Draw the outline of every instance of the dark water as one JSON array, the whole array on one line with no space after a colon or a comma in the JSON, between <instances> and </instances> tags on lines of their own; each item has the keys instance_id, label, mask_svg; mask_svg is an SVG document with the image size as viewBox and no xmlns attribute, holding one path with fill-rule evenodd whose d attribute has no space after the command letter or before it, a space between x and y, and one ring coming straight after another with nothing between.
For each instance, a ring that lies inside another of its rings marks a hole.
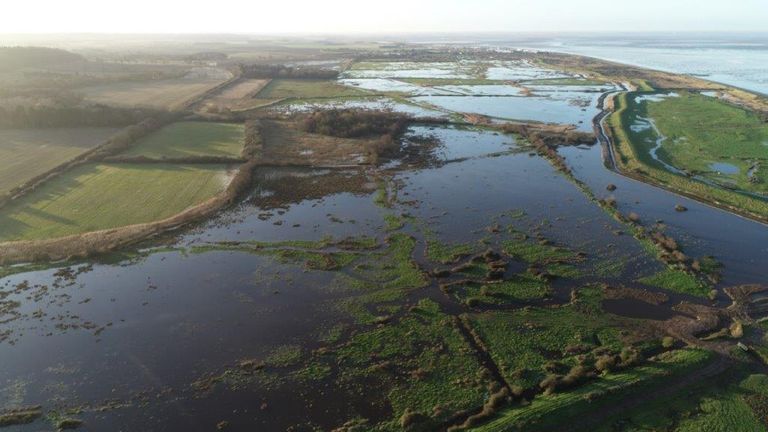
<instances>
[{"instance_id":1,"label":"dark water","mask_svg":"<svg viewBox=\"0 0 768 432\"><path fill-rule=\"evenodd\" d=\"M768 283L768 229L765 225L631 179L626 178L605 168L601 158L601 147L595 146L588 149L572 147L560 149L561 154L566 157L576 176L589 185L599 198L613 196L617 201L619 210L624 213L635 212L648 224L659 220L664 222L670 235L679 240L688 256L702 256L711 255L724 265L722 286L749 283ZM690 209L686 212L676 212L675 207L678 203ZM608 184L616 184L617 190L611 193L605 189Z\"/></svg>"}]
</instances>

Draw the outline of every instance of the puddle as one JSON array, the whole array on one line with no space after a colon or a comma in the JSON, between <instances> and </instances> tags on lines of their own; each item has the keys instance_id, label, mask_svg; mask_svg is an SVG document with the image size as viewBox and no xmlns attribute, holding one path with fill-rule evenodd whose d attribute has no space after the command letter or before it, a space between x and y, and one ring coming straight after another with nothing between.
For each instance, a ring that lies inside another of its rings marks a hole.
<instances>
[{"instance_id":1,"label":"puddle","mask_svg":"<svg viewBox=\"0 0 768 432\"><path fill-rule=\"evenodd\" d=\"M710 163L710 168L714 171L719 174L730 175L735 175L739 174L740 170L737 166L731 164L720 162Z\"/></svg>"},{"instance_id":2,"label":"puddle","mask_svg":"<svg viewBox=\"0 0 768 432\"><path fill-rule=\"evenodd\" d=\"M677 315L667 308L654 305L639 300L626 298L628 299L607 299L602 302L602 306L605 311L621 316L638 319L661 320L667 320Z\"/></svg>"}]
</instances>

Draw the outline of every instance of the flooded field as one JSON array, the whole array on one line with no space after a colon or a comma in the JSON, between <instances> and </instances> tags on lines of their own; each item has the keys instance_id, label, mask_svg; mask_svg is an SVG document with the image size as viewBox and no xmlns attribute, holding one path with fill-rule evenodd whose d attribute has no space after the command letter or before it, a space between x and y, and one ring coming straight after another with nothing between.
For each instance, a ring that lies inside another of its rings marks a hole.
<instances>
[{"instance_id":1,"label":"flooded field","mask_svg":"<svg viewBox=\"0 0 768 432\"><path fill-rule=\"evenodd\" d=\"M506 133L493 122L448 122L474 113L498 121L528 122L530 127L558 125L566 133L592 132L602 96L619 88L524 61L359 62L346 69L337 83L372 92L371 97L296 98L265 110L271 115L290 115L331 108L389 110L414 116L380 165L346 165L337 167L256 165L247 194L214 217L119 252L46 265L27 264L0 268L0 407L29 409L31 420L12 424L8 431L55 430L70 421L84 430L167 431L257 430L328 431L468 430L485 422L530 415L529 430L557 430L538 423L550 419L539 403L561 403L560 395L577 395L567 410L584 410L584 399L600 405L642 383L641 392L720 365L718 355L689 343L696 335L728 329L732 318L719 311L730 304L724 288L745 284L768 284L768 231L764 225L619 175L605 166L600 144L555 143L547 150L530 135ZM693 269L665 261L683 253Z\"/></svg>"}]
</instances>

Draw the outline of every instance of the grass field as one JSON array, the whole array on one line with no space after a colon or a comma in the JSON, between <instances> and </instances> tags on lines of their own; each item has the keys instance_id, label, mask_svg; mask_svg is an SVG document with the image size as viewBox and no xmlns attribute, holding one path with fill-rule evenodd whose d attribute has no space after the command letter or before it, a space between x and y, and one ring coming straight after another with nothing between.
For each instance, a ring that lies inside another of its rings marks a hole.
<instances>
[{"instance_id":1,"label":"grass field","mask_svg":"<svg viewBox=\"0 0 768 432\"><path fill-rule=\"evenodd\" d=\"M152 158L183 158L203 156L234 157L240 157L244 143L244 126L239 124L204 122L178 122L165 127L141 140L122 155L127 156L144 156Z\"/></svg>"},{"instance_id":2,"label":"grass field","mask_svg":"<svg viewBox=\"0 0 768 432\"><path fill-rule=\"evenodd\" d=\"M194 166L151 164L130 165L86 165L73 169L0 211L0 241L54 238L91 231L154 221L169 217L209 198L222 190L229 181L225 167L220 165Z\"/></svg>"},{"instance_id":3,"label":"grass field","mask_svg":"<svg viewBox=\"0 0 768 432\"><path fill-rule=\"evenodd\" d=\"M134 107L147 107L172 110L179 108L188 100L223 82L223 80L207 78L180 78L171 80L122 82L86 87L79 89L85 96L87 101L108 105Z\"/></svg>"},{"instance_id":4,"label":"grass field","mask_svg":"<svg viewBox=\"0 0 768 432\"><path fill-rule=\"evenodd\" d=\"M327 80L299 80L279 79L274 80L256 95L257 98L275 100L287 98L297 98L301 99L346 97L370 95L369 93L350 87L337 84L333 81Z\"/></svg>"},{"instance_id":5,"label":"grass field","mask_svg":"<svg viewBox=\"0 0 768 432\"><path fill-rule=\"evenodd\" d=\"M742 213L746 213L762 218L768 218L768 201L723 188L712 186L685 176L674 173L664 168L650 156L649 151L655 141L653 131L632 129L637 122L638 108L631 100L639 93L631 92L619 95L615 100L616 111L608 117L606 125L613 139L616 153L616 163L619 169L629 174L647 179L676 191L696 196L707 201L717 203ZM667 122L674 120L665 120L657 127L669 129ZM738 109L730 106L716 108L725 110ZM735 140L739 139L737 132L731 127ZM663 159L665 155L661 150L658 155ZM645 142L645 138L650 138L651 142ZM709 148L717 148L712 143ZM729 159L728 164L735 163ZM703 124L702 128L709 127Z\"/></svg>"},{"instance_id":6,"label":"grass field","mask_svg":"<svg viewBox=\"0 0 768 432\"><path fill-rule=\"evenodd\" d=\"M757 182L751 183L747 174L755 164L765 165L768 160L768 126L754 113L707 96L685 92L676 97L669 97L657 102L636 103L634 98L629 98L628 110L637 116L653 118L662 135L666 137L658 156L670 165L686 171L698 173L714 181L751 191L768 191L768 167L756 170ZM637 130L630 127L630 136L633 142L645 144L650 135L655 135L653 130ZM717 164L723 164L719 170Z\"/></svg>"},{"instance_id":7,"label":"grass field","mask_svg":"<svg viewBox=\"0 0 768 432\"><path fill-rule=\"evenodd\" d=\"M76 129L11 130L0 130L0 195L29 180L54 168L64 162L73 158L106 140L117 129L105 128L80 128Z\"/></svg>"}]
</instances>

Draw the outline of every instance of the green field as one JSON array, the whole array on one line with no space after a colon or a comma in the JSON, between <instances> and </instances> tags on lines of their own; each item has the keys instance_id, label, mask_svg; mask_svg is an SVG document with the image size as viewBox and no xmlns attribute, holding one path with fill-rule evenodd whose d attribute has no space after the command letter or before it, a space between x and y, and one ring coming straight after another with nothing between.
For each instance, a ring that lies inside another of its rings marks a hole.
<instances>
[{"instance_id":1,"label":"green field","mask_svg":"<svg viewBox=\"0 0 768 432\"><path fill-rule=\"evenodd\" d=\"M642 431L659 430L681 432L707 431L764 432L768 429L765 423L766 410L768 406L768 376L761 374L749 374L736 370L727 377L703 381L696 386L667 397L649 400L635 409L622 413L620 418L611 419L605 424L614 424L619 422L624 425L620 430L607 426L599 428L598 432L627 431Z\"/></svg>"},{"instance_id":2,"label":"green field","mask_svg":"<svg viewBox=\"0 0 768 432\"><path fill-rule=\"evenodd\" d=\"M527 430L544 431L575 430L567 427L573 427L573 422L589 417L591 413L599 413L601 405L645 392L653 395L654 389L663 386L672 378L682 376L704 366L711 361L713 355L705 350L685 349L664 354L661 358L630 370L605 374L592 382L571 391L536 397L530 405L510 408L499 413L495 420L471 430L479 432L502 432ZM730 429L693 429L698 430L724 431ZM637 429L640 430L670 430L662 427L662 429ZM625 429L609 428L613 431Z\"/></svg>"},{"instance_id":3,"label":"green field","mask_svg":"<svg viewBox=\"0 0 768 432\"><path fill-rule=\"evenodd\" d=\"M154 221L169 217L209 198L224 189L228 179L225 167L220 165L198 166L151 164L129 165L85 165L69 171L0 211L0 241L46 239L92 231Z\"/></svg>"},{"instance_id":4,"label":"green field","mask_svg":"<svg viewBox=\"0 0 768 432\"><path fill-rule=\"evenodd\" d=\"M371 95L369 93L350 87L337 84L333 81L325 80L303 80L275 79L256 95L257 98L275 100L287 98L296 98L301 99L322 98L349 97Z\"/></svg>"},{"instance_id":5,"label":"green field","mask_svg":"<svg viewBox=\"0 0 768 432\"><path fill-rule=\"evenodd\" d=\"M206 156L229 157L235 158L240 157L244 143L244 126L240 124L204 122L178 122L165 127L141 140L121 155L128 156L143 156L153 158L184 158Z\"/></svg>"},{"instance_id":6,"label":"green field","mask_svg":"<svg viewBox=\"0 0 768 432\"><path fill-rule=\"evenodd\" d=\"M75 129L12 130L0 130L0 194L3 194L38 175L42 174L94 147L109 138L116 130L109 128L79 128Z\"/></svg>"},{"instance_id":7,"label":"green field","mask_svg":"<svg viewBox=\"0 0 768 432\"><path fill-rule=\"evenodd\" d=\"M714 98L695 93L683 92L677 97L668 97L658 102L636 102L634 98L629 98L628 110L636 116L653 119L662 135L666 138L658 155L663 161L679 169L698 174L718 183L750 191L768 191L768 165L768 126L756 114ZM630 127L630 138L642 148L651 147L658 137L653 130L634 130ZM755 164L759 167L755 172L755 179L752 183L747 175ZM720 170L716 164L725 164ZM652 160L645 160L649 163L657 163Z\"/></svg>"},{"instance_id":8,"label":"green field","mask_svg":"<svg viewBox=\"0 0 768 432\"><path fill-rule=\"evenodd\" d=\"M617 166L621 171L662 185L670 189L725 206L732 210L762 218L768 217L768 200L737 192L739 188L753 192L767 190L764 181L766 175L764 158L768 159L768 146L761 140L768 129L753 114L710 97L687 93L658 102L635 103L635 97L644 93L631 92L621 94L615 99L616 111L608 117L606 124L613 139ZM638 116L645 118L652 115L658 129L667 137L657 155L661 160L721 185L715 186L669 170L651 157L650 151L656 144L657 135L653 129L643 125ZM736 175L720 175L711 167L711 163L723 163L737 167L740 172ZM747 172L756 162L758 167L754 172L755 182L746 181ZM705 166L709 171L697 171ZM718 126L709 125L707 121Z\"/></svg>"}]
</instances>

